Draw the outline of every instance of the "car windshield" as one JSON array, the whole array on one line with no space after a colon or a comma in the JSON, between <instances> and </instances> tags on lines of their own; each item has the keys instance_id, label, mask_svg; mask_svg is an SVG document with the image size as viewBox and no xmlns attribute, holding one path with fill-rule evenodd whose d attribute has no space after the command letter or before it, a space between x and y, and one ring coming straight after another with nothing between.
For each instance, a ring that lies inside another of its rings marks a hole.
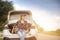
<instances>
[{"instance_id":1,"label":"car windshield","mask_svg":"<svg viewBox=\"0 0 60 40\"><path fill-rule=\"evenodd\" d=\"M21 15L12 15L9 17L9 21L12 20L18 20L20 16Z\"/></svg>"},{"instance_id":2,"label":"car windshield","mask_svg":"<svg viewBox=\"0 0 60 40\"><path fill-rule=\"evenodd\" d=\"M18 21L20 19L21 15L19 14L13 14L15 15L10 15L9 18L9 23L14 23ZM26 15L25 18L27 21L32 22L32 17L30 15Z\"/></svg>"}]
</instances>

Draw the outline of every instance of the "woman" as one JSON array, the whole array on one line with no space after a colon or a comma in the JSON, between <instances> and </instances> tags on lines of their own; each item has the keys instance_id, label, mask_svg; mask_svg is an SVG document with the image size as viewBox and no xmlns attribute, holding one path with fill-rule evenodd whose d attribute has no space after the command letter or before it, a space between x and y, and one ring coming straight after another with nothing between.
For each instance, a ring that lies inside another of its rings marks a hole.
<instances>
[{"instance_id":1,"label":"woman","mask_svg":"<svg viewBox=\"0 0 60 40\"><path fill-rule=\"evenodd\" d=\"M27 21L25 21L25 16L23 15L22 14L21 18L17 23L18 29L18 33L20 37L20 40L24 40L26 35L26 29Z\"/></svg>"},{"instance_id":2,"label":"woman","mask_svg":"<svg viewBox=\"0 0 60 40\"><path fill-rule=\"evenodd\" d=\"M30 28L30 23L27 23L26 19L25 21L25 15L23 15L21 16L19 21L17 21L16 25L14 25L13 29L15 32L13 33L16 33L17 31L18 28L18 34L20 36L20 40L24 40L26 36L26 33L29 32ZM13 31L12 30L12 32L13 32Z\"/></svg>"}]
</instances>

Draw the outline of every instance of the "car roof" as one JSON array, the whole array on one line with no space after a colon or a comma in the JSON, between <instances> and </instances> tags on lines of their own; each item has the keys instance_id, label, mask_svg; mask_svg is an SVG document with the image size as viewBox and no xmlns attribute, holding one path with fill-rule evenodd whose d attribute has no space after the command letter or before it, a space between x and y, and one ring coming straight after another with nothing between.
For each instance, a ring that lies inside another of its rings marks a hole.
<instances>
[{"instance_id":1,"label":"car roof","mask_svg":"<svg viewBox=\"0 0 60 40\"><path fill-rule=\"evenodd\" d=\"M9 11L10 15L21 14L32 15L31 11L10 11L10 13Z\"/></svg>"}]
</instances>

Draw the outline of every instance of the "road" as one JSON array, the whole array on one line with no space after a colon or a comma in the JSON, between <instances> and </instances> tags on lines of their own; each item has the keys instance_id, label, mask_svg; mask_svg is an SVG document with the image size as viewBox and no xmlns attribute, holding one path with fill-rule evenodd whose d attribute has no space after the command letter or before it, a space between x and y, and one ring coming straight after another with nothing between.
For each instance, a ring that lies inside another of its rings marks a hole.
<instances>
[{"instance_id":1,"label":"road","mask_svg":"<svg viewBox=\"0 0 60 40\"><path fill-rule=\"evenodd\" d=\"M39 33L41 34L39 34L35 35L37 39L38 40L60 40L60 36L56 36L44 34ZM15 36L15 34L9 37L16 37L18 38L18 34L17 36ZM5 30L5 32L6 32L6 31Z\"/></svg>"},{"instance_id":2,"label":"road","mask_svg":"<svg viewBox=\"0 0 60 40\"><path fill-rule=\"evenodd\" d=\"M39 34L37 35L36 36L37 40L60 40L60 36L55 36L44 34Z\"/></svg>"}]
</instances>

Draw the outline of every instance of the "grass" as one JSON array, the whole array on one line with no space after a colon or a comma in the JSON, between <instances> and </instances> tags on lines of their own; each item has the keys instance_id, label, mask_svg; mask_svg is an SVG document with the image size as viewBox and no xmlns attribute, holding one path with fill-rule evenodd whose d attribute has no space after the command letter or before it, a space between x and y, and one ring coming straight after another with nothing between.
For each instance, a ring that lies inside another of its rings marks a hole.
<instances>
[{"instance_id":1,"label":"grass","mask_svg":"<svg viewBox=\"0 0 60 40\"><path fill-rule=\"evenodd\" d=\"M60 36L60 28L59 30L53 31L41 31L43 32L40 31L39 33L51 35L58 36Z\"/></svg>"},{"instance_id":2,"label":"grass","mask_svg":"<svg viewBox=\"0 0 60 40\"><path fill-rule=\"evenodd\" d=\"M57 31L47 31L43 32L43 33L51 35L60 36L60 29L55 30Z\"/></svg>"},{"instance_id":3,"label":"grass","mask_svg":"<svg viewBox=\"0 0 60 40\"><path fill-rule=\"evenodd\" d=\"M3 38L3 32L0 31L0 40L3 40L2 36Z\"/></svg>"},{"instance_id":4,"label":"grass","mask_svg":"<svg viewBox=\"0 0 60 40\"><path fill-rule=\"evenodd\" d=\"M41 33L51 35L57 36L60 36L60 33L59 32L51 31L45 31Z\"/></svg>"},{"instance_id":5,"label":"grass","mask_svg":"<svg viewBox=\"0 0 60 40\"><path fill-rule=\"evenodd\" d=\"M0 38L0 40L3 40L3 38Z\"/></svg>"},{"instance_id":6,"label":"grass","mask_svg":"<svg viewBox=\"0 0 60 40\"><path fill-rule=\"evenodd\" d=\"M51 35L58 36L60 36L60 29L58 29L55 31L46 31L42 30L44 31L40 30L42 28L39 28L39 31L38 29L39 33Z\"/></svg>"}]
</instances>

